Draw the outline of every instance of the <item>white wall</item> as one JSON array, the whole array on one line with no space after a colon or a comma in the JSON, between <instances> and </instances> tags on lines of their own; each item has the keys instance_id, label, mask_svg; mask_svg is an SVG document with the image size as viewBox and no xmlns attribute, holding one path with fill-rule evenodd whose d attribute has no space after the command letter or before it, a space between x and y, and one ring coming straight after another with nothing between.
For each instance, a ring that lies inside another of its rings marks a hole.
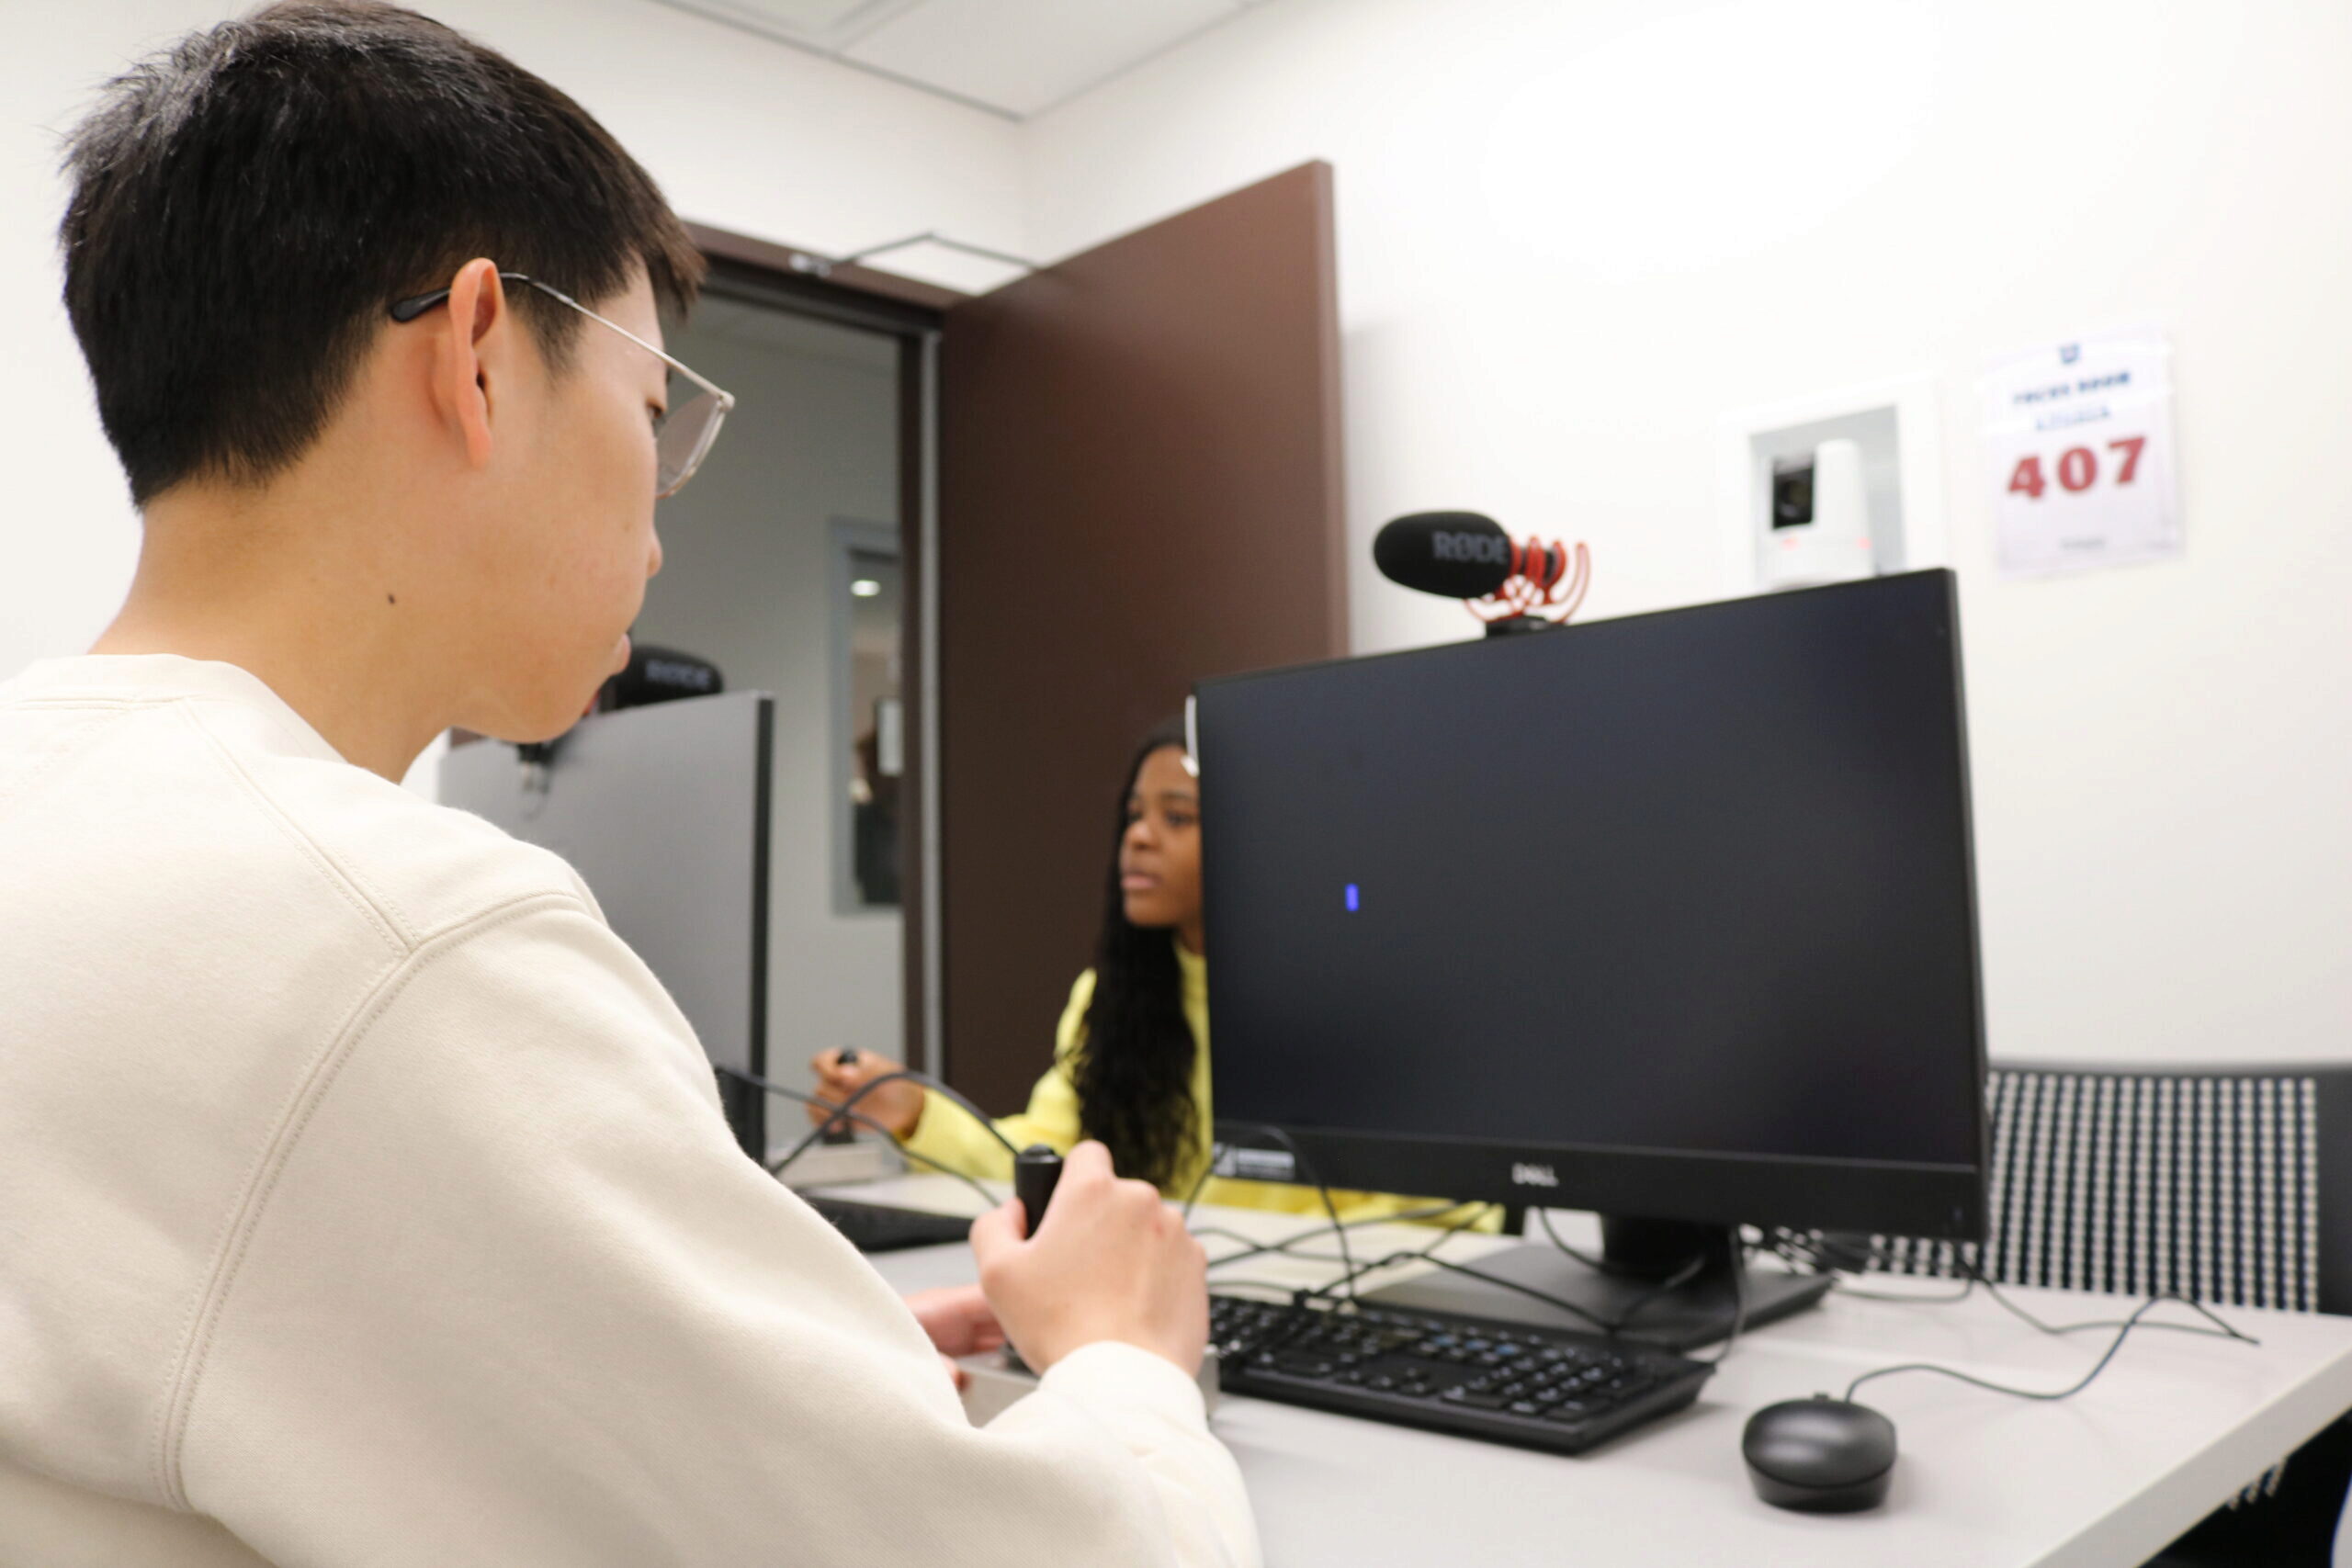
<instances>
[{"instance_id":1,"label":"white wall","mask_svg":"<svg viewBox=\"0 0 2352 1568\"><path fill-rule=\"evenodd\" d=\"M1018 252L1016 129L1005 120L847 69L646 0L423 0L429 13L479 36L580 99L649 167L684 216L765 238L841 252L932 227ZM65 195L55 171L59 138L89 103L97 85L153 45L248 7L218 0L7 0L6 49L0 49L0 306L10 373L0 380L0 447L9 476L0 514L0 676L35 658L81 651L117 609L135 559L138 525L90 404L85 377L61 307L53 234Z\"/></svg>"},{"instance_id":2,"label":"white wall","mask_svg":"<svg viewBox=\"0 0 2352 1568\"><path fill-rule=\"evenodd\" d=\"M1590 539L1598 574L1590 612L1608 615L1719 595L1713 432L1725 412L1918 371L1941 378L1954 562L1962 570L1992 1046L1996 1055L2263 1058L2352 1051L2352 7L2287 0L1278 0L1023 128L1032 254L1057 256L1313 156L1337 166L1357 645L1374 650L1469 633L1458 609L1389 588L1370 570L1369 535L1390 514L1444 504L1488 510L1515 529ZM1990 353L2145 321L2174 334L2188 559L2063 581L2007 583L1993 575L1973 385Z\"/></svg>"},{"instance_id":3,"label":"white wall","mask_svg":"<svg viewBox=\"0 0 2352 1568\"><path fill-rule=\"evenodd\" d=\"M899 456L895 341L714 299L673 344L680 356L737 396L740 403L694 484L660 508L665 567L651 585L634 635L649 644L695 651L718 662L731 690L765 689L775 696L772 808L768 1051L772 1075L787 1084L802 1081L806 1058L822 1048L850 1045L902 1059L901 923L896 909L838 914L833 907L833 606L830 602L831 525L836 517L896 526Z\"/></svg>"},{"instance_id":4,"label":"white wall","mask_svg":"<svg viewBox=\"0 0 2352 1568\"><path fill-rule=\"evenodd\" d=\"M1362 548L1381 519L1413 507L1462 504L1595 546L1594 614L1617 614L1717 594L1712 432L1724 412L1917 370L1941 378L1954 560L1962 571L1993 1047L2000 1055L2277 1056L2342 1054L2352 1038L2352 478L2336 456L2352 425L2351 9L2319 0L1276 0L1022 128L637 0L452 0L435 8L574 92L647 162L689 217L835 249L935 226L1023 254L1060 254L1316 155L1338 166L1358 645L1377 649L1466 633L1457 611L1382 585ZM0 425L14 482L0 515L0 671L86 643L120 596L136 537L54 296L55 138L96 83L141 47L230 9L209 0L14 0L0 69L0 279L14 372L0 384ZM2150 320L2174 334L2188 559L2055 582L1996 581L1974 445L1973 379L1991 352Z\"/></svg>"}]
</instances>

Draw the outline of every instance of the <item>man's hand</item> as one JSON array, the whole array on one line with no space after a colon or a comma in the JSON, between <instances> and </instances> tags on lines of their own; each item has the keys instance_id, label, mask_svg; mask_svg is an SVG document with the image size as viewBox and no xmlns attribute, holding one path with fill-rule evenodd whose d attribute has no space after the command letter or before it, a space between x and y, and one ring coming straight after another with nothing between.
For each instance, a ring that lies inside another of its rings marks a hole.
<instances>
[{"instance_id":1,"label":"man's hand","mask_svg":"<svg viewBox=\"0 0 2352 1568\"><path fill-rule=\"evenodd\" d=\"M810 1058L810 1067L817 1079L816 1096L837 1107L872 1080L905 1070L902 1065L866 1051L858 1053L854 1061L844 1065L842 1050L828 1050ZM881 1124L900 1139L911 1135L920 1120L925 1101L921 1086L903 1078L883 1086L858 1102L854 1113ZM820 1124L827 1119L827 1109L812 1106L807 1108L811 1124Z\"/></svg>"},{"instance_id":2,"label":"man's hand","mask_svg":"<svg viewBox=\"0 0 2352 1568\"><path fill-rule=\"evenodd\" d=\"M959 1393L969 1384L969 1374L955 1359L1002 1348L1006 1335L979 1287L973 1285L926 1290L903 1298L934 1347Z\"/></svg>"},{"instance_id":3,"label":"man's hand","mask_svg":"<svg viewBox=\"0 0 2352 1568\"><path fill-rule=\"evenodd\" d=\"M1028 1365L1040 1372L1084 1345L1107 1339L1135 1345L1168 1359L1188 1376L1195 1375L1207 1341L1205 1257L1177 1214L1147 1182L1116 1179L1107 1149L1089 1140L1071 1149L1037 1237L1026 1239L1023 1210L1016 1200L978 1219L970 1235L984 1290L1012 1344Z\"/></svg>"},{"instance_id":4,"label":"man's hand","mask_svg":"<svg viewBox=\"0 0 2352 1568\"><path fill-rule=\"evenodd\" d=\"M1001 1348L1006 1341L1005 1332L982 1290L977 1284L922 1291L909 1295L904 1299L939 1353L954 1359Z\"/></svg>"}]
</instances>

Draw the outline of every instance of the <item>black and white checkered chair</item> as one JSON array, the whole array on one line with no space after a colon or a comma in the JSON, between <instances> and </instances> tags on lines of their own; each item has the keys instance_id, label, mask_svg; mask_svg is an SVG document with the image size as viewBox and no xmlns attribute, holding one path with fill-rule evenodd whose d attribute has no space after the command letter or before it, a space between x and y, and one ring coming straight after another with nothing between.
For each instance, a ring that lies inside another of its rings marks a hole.
<instances>
[{"instance_id":1,"label":"black and white checkered chair","mask_svg":"<svg viewBox=\"0 0 2352 1568\"><path fill-rule=\"evenodd\" d=\"M2141 1295L2168 1290L2207 1303L2352 1314L2352 1066L2135 1070L2018 1064L1987 1074L1992 1156L1987 1179L1989 1231L1979 1266L1997 1282ZM1958 1276L1953 1245L1886 1238L1882 1250L1893 1271ZM2325 1135L2331 1129L2339 1145L2330 1160Z\"/></svg>"},{"instance_id":2,"label":"black and white checkered chair","mask_svg":"<svg viewBox=\"0 0 2352 1568\"><path fill-rule=\"evenodd\" d=\"M2138 1296L2169 1291L2208 1304L2352 1314L2352 1065L2121 1069L2115 1066L2015 1063L1989 1072L1988 1236L1979 1255L1982 1272L1994 1281ZM2352 1427L2340 1421L2159 1560L2158 1563L2245 1561L2249 1529L2267 1538L2261 1561L2278 1562L2278 1541L2292 1536L2297 1558L2315 1534L2314 1562L2326 1562L2326 1540L2343 1506ZM1962 1271L1954 1244L1879 1237L1877 1266L1890 1271L1958 1277ZM2220 1556L2199 1554L2200 1539L2232 1537Z\"/></svg>"}]
</instances>

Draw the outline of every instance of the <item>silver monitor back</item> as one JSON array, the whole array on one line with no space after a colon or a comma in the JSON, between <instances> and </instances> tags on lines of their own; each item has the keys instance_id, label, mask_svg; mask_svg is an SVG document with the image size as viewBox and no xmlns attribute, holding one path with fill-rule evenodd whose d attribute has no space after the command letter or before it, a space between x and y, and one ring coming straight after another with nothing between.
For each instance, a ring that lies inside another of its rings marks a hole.
<instances>
[{"instance_id":1,"label":"silver monitor back","mask_svg":"<svg viewBox=\"0 0 2352 1568\"><path fill-rule=\"evenodd\" d=\"M746 691L675 701L589 716L556 743L542 773L523 764L513 745L487 740L452 749L440 766L441 803L480 815L515 837L558 852L582 874L616 933L643 959L692 1023L711 1063L764 1076L769 842L773 698ZM763 1097L723 1074L718 1083L737 1140L755 1159L765 1156Z\"/></svg>"}]
</instances>

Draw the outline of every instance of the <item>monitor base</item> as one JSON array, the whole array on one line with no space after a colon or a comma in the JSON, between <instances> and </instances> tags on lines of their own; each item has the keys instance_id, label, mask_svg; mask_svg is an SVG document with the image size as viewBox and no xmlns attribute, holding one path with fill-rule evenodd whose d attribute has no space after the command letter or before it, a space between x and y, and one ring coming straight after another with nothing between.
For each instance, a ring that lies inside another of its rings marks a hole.
<instances>
[{"instance_id":1,"label":"monitor base","mask_svg":"<svg viewBox=\"0 0 2352 1568\"><path fill-rule=\"evenodd\" d=\"M1745 1298L1744 1332L1815 1305L1833 1286L1830 1277L1736 1266L1729 1230L1705 1226L1702 1242L1707 1259L1695 1278L1667 1291L1660 1277L1627 1270L1597 1271L1544 1240L1479 1257L1473 1265L1480 1273L1574 1303L1605 1324L1618 1324L1620 1337L1680 1352L1724 1338L1735 1318L1734 1266L1743 1268L1738 1285ZM1361 1294L1361 1302L1377 1308L1451 1312L1571 1331L1600 1332L1593 1322L1505 1285L1450 1271L1439 1271Z\"/></svg>"}]
</instances>

